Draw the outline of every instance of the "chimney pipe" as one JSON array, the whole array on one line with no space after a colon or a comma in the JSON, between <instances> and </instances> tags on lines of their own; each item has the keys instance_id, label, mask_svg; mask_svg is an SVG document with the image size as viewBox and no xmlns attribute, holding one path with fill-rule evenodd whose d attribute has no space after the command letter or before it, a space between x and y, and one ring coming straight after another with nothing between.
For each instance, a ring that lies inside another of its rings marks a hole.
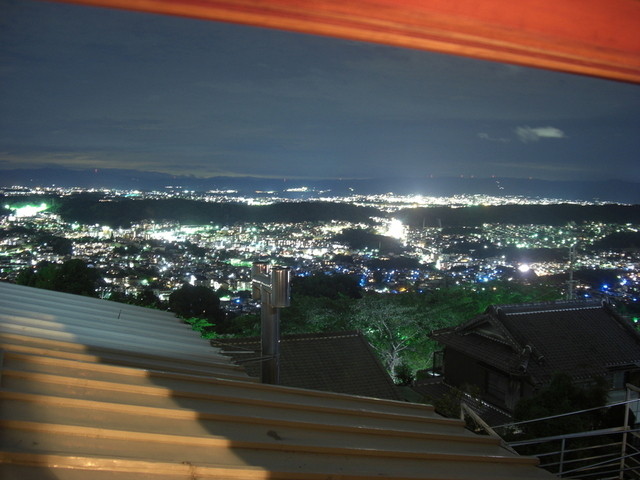
<instances>
[{"instance_id":1,"label":"chimney pipe","mask_svg":"<svg viewBox=\"0 0 640 480\"><path fill-rule=\"evenodd\" d=\"M272 267L265 263L254 263L252 267L252 293L254 300L261 300L261 353L262 360L261 377L262 383L279 384L280 338L280 308L290 306L290 269L283 267Z\"/></svg>"}]
</instances>

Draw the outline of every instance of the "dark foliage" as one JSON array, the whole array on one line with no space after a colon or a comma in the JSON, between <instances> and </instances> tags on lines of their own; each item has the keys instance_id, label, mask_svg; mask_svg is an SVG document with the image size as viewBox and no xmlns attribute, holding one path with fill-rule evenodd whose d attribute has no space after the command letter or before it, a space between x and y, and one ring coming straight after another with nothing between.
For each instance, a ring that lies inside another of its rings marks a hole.
<instances>
[{"instance_id":1,"label":"dark foliage","mask_svg":"<svg viewBox=\"0 0 640 480\"><path fill-rule=\"evenodd\" d=\"M607 223L640 223L640 205L588 205L562 204L560 205L513 205L491 206L477 206L462 208L439 207L404 210L398 215L405 223L417 227L424 225L431 226L437 226L441 225L449 227L472 226L479 226L485 223L564 225L570 222L599 221Z\"/></svg>"},{"instance_id":2,"label":"dark foliage","mask_svg":"<svg viewBox=\"0 0 640 480\"><path fill-rule=\"evenodd\" d=\"M132 244L128 245L122 245L118 246L113 249L113 253L115 254L124 256L125 255L135 255L139 254L142 250L139 246Z\"/></svg>"},{"instance_id":3,"label":"dark foliage","mask_svg":"<svg viewBox=\"0 0 640 480\"><path fill-rule=\"evenodd\" d=\"M210 203L181 199L163 199L159 200L139 199L124 199L105 202L97 198L84 195L77 195L60 200L57 211L66 221L76 221L88 224L99 223L112 226L126 226L144 220L172 220L187 224L207 224L211 223L232 224L239 222L290 222L343 220L358 222L369 222L369 217L378 211L373 208L333 203L319 202L284 203L262 206L251 206L233 203Z\"/></svg>"},{"instance_id":4,"label":"dark foliage","mask_svg":"<svg viewBox=\"0 0 640 480\"><path fill-rule=\"evenodd\" d=\"M599 290L603 284L613 285L619 282L618 275L625 272L623 270L609 269L602 269L594 270L586 268L582 268L575 271L574 277L580 281L587 284L596 289Z\"/></svg>"},{"instance_id":5,"label":"dark foliage","mask_svg":"<svg viewBox=\"0 0 640 480\"><path fill-rule=\"evenodd\" d=\"M395 369L395 382L397 385L406 386L411 385L414 379L413 370L410 365L402 361Z\"/></svg>"},{"instance_id":6,"label":"dark foliage","mask_svg":"<svg viewBox=\"0 0 640 480\"><path fill-rule=\"evenodd\" d=\"M540 418L593 408L600 407L606 404L608 389L606 383L601 379L594 380L592 384L585 386L579 386L573 383L571 377L562 373L558 373L552 378L551 382L536 395L519 401L514 410L514 420L521 421ZM599 426L604 410L562 417L549 420L529 423L522 426L525 436L529 438L535 438L579 432L591 430Z\"/></svg>"},{"instance_id":7,"label":"dark foliage","mask_svg":"<svg viewBox=\"0 0 640 480\"><path fill-rule=\"evenodd\" d=\"M372 269L391 270L403 270L416 269L421 267L424 268L417 259L403 256L399 256L386 259L372 259L366 263L368 267Z\"/></svg>"},{"instance_id":8,"label":"dark foliage","mask_svg":"<svg viewBox=\"0 0 640 480\"><path fill-rule=\"evenodd\" d=\"M291 283L291 294L294 298L298 296L319 297L334 299L345 297L356 299L362 297L362 292L359 283L359 277L351 275L327 275L321 273L306 277L294 277Z\"/></svg>"},{"instance_id":9,"label":"dark foliage","mask_svg":"<svg viewBox=\"0 0 640 480\"><path fill-rule=\"evenodd\" d=\"M394 238L381 235L375 234L367 230L361 229L346 229L339 234L333 237L333 241L345 244L354 249L363 249L367 248L373 250L379 250L379 252L384 254L393 253L401 253L404 249L400 243Z\"/></svg>"},{"instance_id":10,"label":"dark foliage","mask_svg":"<svg viewBox=\"0 0 640 480\"><path fill-rule=\"evenodd\" d=\"M482 258L500 255L501 249L489 243L474 242L468 241L460 241L443 249L443 253L454 253L461 254L473 252L475 257Z\"/></svg>"},{"instance_id":11,"label":"dark foliage","mask_svg":"<svg viewBox=\"0 0 640 480\"><path fill-rule=\"evenodd\" d=\"M351 255L337 254L333 256L332 261L339 265L350 265L354 264L354 257Z\"/></svg>"},{"instance_id":12,"label":"dark foliage","mask_svg":"<svg viewBox=\"0 0 640 480\"><path fill-rule=\"evenodd\" d=\"M190 254L196 257L203 257L208 253L208 249L199 246L191 242L187 241L184 242L185 247Z\"/></svg>"},{"instance_id":13,"label":"dark foliage","mask_svg":"<svg viewBox=\"0 0 640 480\"><path fill-rule=\"evenodd\" d=\"M594 243L592 247L595 250L609 250L632 249L640 249L640 232L616 232Z\"/></svg>"},{"instance_id":14,"label":"dark foliage","mask_svg":"<svg viewBox=\"0 0 640 480\"><path fill-rule=\"evenodd\" d=\"M16 283L34 287L87 296L96 296L96 289L101 281L100 275L94 268L90 267L83 261L79 259L72 259L60 265L46 262L42 262L37 265L35 269L22 270L16 279Z\"/></svg>"},{"instance_id":15,"label":"dark foliage","mask_svg":"<svg viewBox=\"0 0 640 480\"><path fill-rule=\"evenodd\" d=\"M29 236L31 242L35 244L46 248L53 253L60 255L68 255L72 253L72 241L64 237L59 236L46 232L41 231L34 227L20 226L10 226L12 227L0 230L0 238L9 237L15 235L24 235Z\"/></svg>"},{"instance_id":16,"label":"dark foliage","mask_svg":"<svg viewBox=\"0 0 640 480\"><path fill-rule=\"evenodd\" d=\"M263 206L250 206L242 204L201 202L182 199L121 199L105 201L101 194L83 193L67 197L33 198L38 202L45 201L67 221L75 221L88 224L99 223L112 226L125 226L144 220L172 220L187 224L203 224L212 223L233 224L237 222L288 222L341 220L365 223L370 223L370 217L382 214L377 208L363 207L342 203L317 202L281 203ZM563 204L559 205L524 205L478 206L462 208L438 207L407 209L396 215L406 223L415 226L445 226L451 234L453 228L465 226L479 226L486 223L565 225L570 222L599 221L610 223L640 223L640 205L590 205ZM6 197L8 203L28 203L29 199L14 197ZM632 245L637 245L637 239L631 239ZM372 248L377 248L378 241ZM620 241L613 237L612 241Z\"/></svg>"},{"instance_id":17,"label":"dark foliage","mask_svg":"<svg viewBox=\"0 0 640 480\"><path fill-rule=\"evenodd\" d=\"M463 287L446 288L427 293L379 294L370 293L360 298L349 297L342 289L342 281L352 282L351 277L343 276L333 283L330 276L320 274L318 279L296 278L292 290L291 306L281 310L281 334L287 334L349 330L361 330L377 352L395 352L394 360L399 361L395 368L402 368L396 377L408 378L409 374L402 369L410 368L411 374L430 365L433 351L439 348L436 342L428 337L428 331L459 324L484 311L488 305L545 301L557 299L559 294L556 288L538 285L526 285L513 282L490 282L479 288ZM259 315L243 315L226 322L224 328L217 327L218 332L242 337L259 335L260 325ZM391 325L394 332L398 333L397 339L385 337L385 328ZM305 284L299 288L295 286L299 279ZM381 361L386 362L385 356L381 354ZM317 280L320 286L313 284Z\"/></svg>"},{"instance_id":18,"label":"dark foliage","mask_svg":"<svg viewBox=\"0 0 640 480\"><path fill-rule=\"evenodd\" d=\"M158 296L154 294L151 289L144 289L143 291L134 296L132 303L135 305L151 308L157 308L159 309L165 306Z\"/></svg>"},{"instance_id":19,"label":"dark foliage","mask_svg":"<svg viewBox=\"0 0 640 480\"><path fill-rule=\"evenodd\" d=\"M478 242L461 241L442 250L445 253L472 254L475 258L487 258L504 256L510 263L519 262L531 263L536 262L565 261L568 257L568 248L519 248L514 246L498 247L490 243Z\"/></svg>"},{"instance_id":20,"label":"dark foliage","mask_svg":"<svg viewBox=\"0 0 640 480\"><path fill-rule=\"evenodd\" d=\"M42 245L47 247L51 249L52 253L60 255L71 255L73 250L73 245L72 241L66 238L53 235L46 234L39 237L37 241Z\"/></svg>"},{"instance_id":21,"label":"dark foliage","mask_svg":"<svg viewBox=\"0 0 640 480\"><path fill-rule=\"evenodd\" d=\"M558 373L552 378L551 383L534 397L520 401L516 406L515 419L520 421L530 419L544 418L565 413L589 410L585 412L522 424L522 434L507 434L510 440L519 440L529 438L541 438L593 431L605 428L624 426L625 405L602 408L607 402L608 384L602 379L596 379L590 384L581 386L573 383L567 375ZM598 461L596 455L613 458L620 455L619 435L593 436L566 438L564 446L565 450L562 456L558 453L558 442L543 442L517 447L519 453L527 455L545 455L544 460L551 472L557 473L559 463L563 461L565 466L570 465L572 469L589 468L595 475L602 473L594 463ZM631 426L636 421L632 412L629 419ZM611 468L603 465L605 471Z\"/></svg>"},{"instance_id":22,"label":"dark foliage","mask_svg":"<svg viewBox=\"0 0 640 480\"><path fill-rule=\"evenodd\" d=\"M441 396L433 398L425 397L426 403L433 405L436 412L448 418L460 418L461 412L461 404L466 397L477 398L480 396L480 390L477 386L465 384L461 389L451 387L448 392Z\"/></svg>"},{"instance_id":23,"label":"dark foliage","mask_svg":"<svg viewBox=\"0 0 640 480\"><path fill-rule=\"evenodd\" d=\"M193 286L185 283L181 288L173 292L169 298L169 309L182 318L197 318L206 319L210 321L215 321L223 318L223 313L220 308L220 301L217 295L209 288L202 286Z\"/></svg>"}]
</instances>

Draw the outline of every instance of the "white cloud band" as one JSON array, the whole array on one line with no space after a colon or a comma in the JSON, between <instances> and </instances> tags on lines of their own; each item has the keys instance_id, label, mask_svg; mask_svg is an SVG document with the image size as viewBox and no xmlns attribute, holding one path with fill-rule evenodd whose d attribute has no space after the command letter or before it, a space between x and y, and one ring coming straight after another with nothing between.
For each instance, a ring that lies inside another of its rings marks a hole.
<instances>
[{"instance_id":1,"label":"white cloud band","mask_svg":"<svg viewBox=\"0 0 640 480\"><path fill-rule=\"evenodd\" d=\"M520 126L515 129L516 134L520 140L525 143L538 141L542 138L565 138L565 135L563 131L557 128L549 126L541 127Z\"/></svg>"}]
</instances>

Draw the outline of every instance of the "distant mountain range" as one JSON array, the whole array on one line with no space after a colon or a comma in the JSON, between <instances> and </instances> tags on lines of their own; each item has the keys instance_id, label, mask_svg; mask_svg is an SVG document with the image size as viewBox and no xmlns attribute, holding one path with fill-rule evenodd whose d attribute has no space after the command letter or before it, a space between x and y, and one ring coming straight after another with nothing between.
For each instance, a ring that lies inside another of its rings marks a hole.
<instances>
[{"instance_id":1,"label":"distant mountain range","mask_svg":"<svg viewBox=\"0 0 640 480\"><path fill-rule=\"evenodd\" d=\"M280 192L305 186L316 191L325 191L327 196L354 194L371 194L392 192L399 195L420 194L432 196L450 196L460 194L482 194L498 196L513 196L542 197L576 201L599 201L640 204L640 183L615 180L589 181L553 181L534 179L502 178L436 177L399 177L347 180L326 179L318 180L281 179L249 177L219 177L199 178L191 176L177 176L160 173L118 169L79 170L53 167L38 169L17 169L0 171L0 186L20 185L29 187L44 186L162 190L169 186L180 187L197 191L234 189L243 194L251 194L257 191L271 190ZM288 192L289 196L302 195L298 192Z\"/></svg>"}]
</instances>

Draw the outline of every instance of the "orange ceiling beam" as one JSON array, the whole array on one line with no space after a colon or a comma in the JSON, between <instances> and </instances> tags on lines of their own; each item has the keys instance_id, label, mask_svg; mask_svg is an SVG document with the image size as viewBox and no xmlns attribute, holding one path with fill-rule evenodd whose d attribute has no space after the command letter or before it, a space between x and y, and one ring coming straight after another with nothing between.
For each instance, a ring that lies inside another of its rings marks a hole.
<instances>
[{"instance_id":1,"label":"orange ceiling beam","mask_svg":"<svg viewBox=\"0 0 640 480\"><path fill-rule=\"evenodd\" d=\"M640 83L640 0L60 0L71 3L173 15L241 24L426 50L631 82Z\"/></svg>"}]
</instances>

